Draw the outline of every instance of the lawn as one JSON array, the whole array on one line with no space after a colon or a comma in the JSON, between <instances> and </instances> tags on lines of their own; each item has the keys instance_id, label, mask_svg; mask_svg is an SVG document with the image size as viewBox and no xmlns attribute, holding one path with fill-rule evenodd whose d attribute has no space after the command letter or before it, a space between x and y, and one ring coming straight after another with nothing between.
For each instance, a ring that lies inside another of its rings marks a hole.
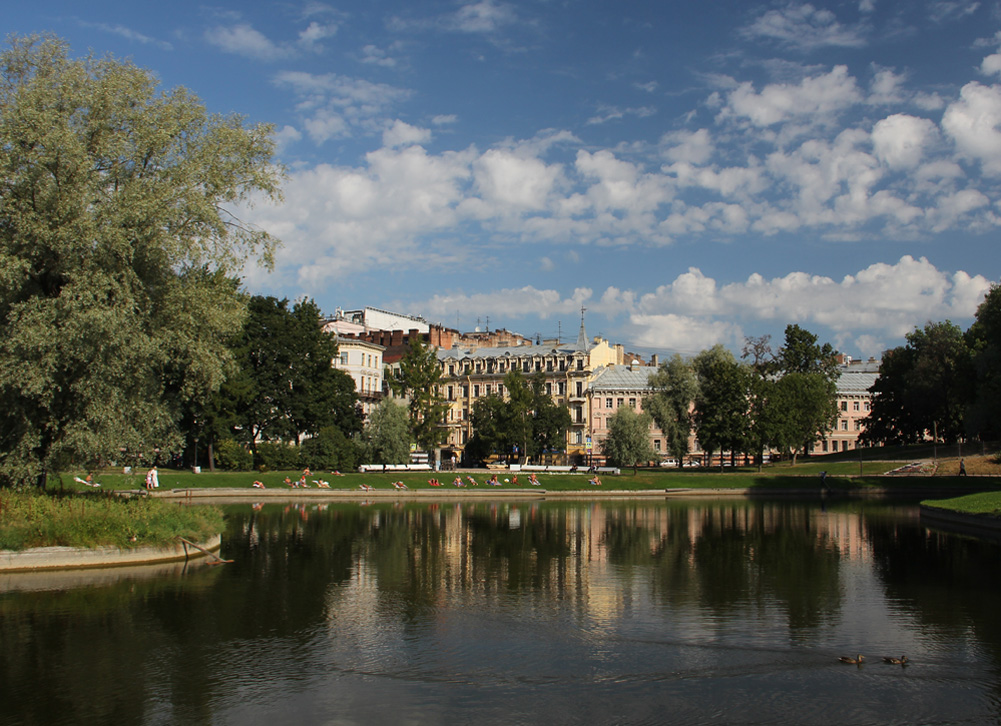
<instances>
[{"instance_id":1,"label":"lawn","mask_svg":"<svg viewBox=\"0 0 1001 726\"><path fill-rule=\"evenodd\" d=\"M656 469L624 470L619 476L601 475L603 489L638 491L674 489L819 489L821 485L820 472L827 472L826 485L831 489L892 488L941 488L945 486L1001 486L1001 471L991 475L967 479L949 475L941 461L937 475L885 476L886 472L899 467L902 462L863 461L860 469L859 461L812 458L793 465L787 462L765 467L760 473L755 467L705 470L664 468ZM160 489L215 488L251 489L254 481L259 480L269 489L285 489L285 477L295 481L301 476L299 470L259 473L218 471L195 474L189 470L159 469ZM335 490L358 490L363 485L392 490L392 481L402 481L409 489L431 489L428 480L435 476L442 482L442 490L453 490L454 472L380 472L335 474L323 471L306 478L310 489L317 489L316 480L324 479ZM589 482L590 476L582 472L573 474L537 474L543 490L558 491L596 489ZM145 471L130 474L108 471L99 473L94 479L105 489L142 489ZM498 478L504 489L519 488L530 489L527 472L517 473L517 485L512 472L498 472ZM465 477L473 476L481 490L493 472L478 470L460 472L467 486L472 486ZM74 474L70 473L51 486L80 490L87 488L73 480ZM969 468L976 465L972 456L967 460Z\"/></svg>"},{"instance_id":2,"label":"lawn","mask_svg":"<svg viewBox=\"0 0 1001 726\"><path fill-rule=\"evenodd\" d=\"M986 515L1001 518L1001 492L984 492L951 499L922 501L922 505L928 506L951 511L961 514Z\"/></svg>"}]
</instances>

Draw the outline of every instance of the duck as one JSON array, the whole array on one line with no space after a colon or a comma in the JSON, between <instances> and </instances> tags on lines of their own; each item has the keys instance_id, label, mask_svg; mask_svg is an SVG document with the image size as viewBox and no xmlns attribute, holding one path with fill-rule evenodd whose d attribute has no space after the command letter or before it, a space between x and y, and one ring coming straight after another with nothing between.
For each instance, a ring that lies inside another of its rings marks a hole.
<instances>
[{"instance_id":1,"label":"duck","mask_svg":"<svg viewBox=\"0 0 1001 726\"><path fill-rule=\"evenodd\" d=\"M882 659L884 663L899 665L906 665L908 661L907 655L903 655L899 658L893 657L883 657Z\"/></svg>"},{"instance_id":2,"label":"duck","mask_svg":"<svg viewBox=\"0 0 1001 726\"><path fill-rule=\"evenodd\" d=\"M858 654L853 658L849 656L843 656L838 659L840 662L848 664L861 665L864 660L864 655Z\"/></svg>"}]
</instances>

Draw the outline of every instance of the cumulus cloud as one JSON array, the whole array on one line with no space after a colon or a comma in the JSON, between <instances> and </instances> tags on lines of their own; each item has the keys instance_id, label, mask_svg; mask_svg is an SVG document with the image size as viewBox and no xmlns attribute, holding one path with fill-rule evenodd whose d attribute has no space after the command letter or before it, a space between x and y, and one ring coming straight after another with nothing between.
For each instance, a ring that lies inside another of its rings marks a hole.
<instances>
[{"instance_id":1,"label":"cumulus cloud","mask_svg":"<svg viewBox=\"0 0 1001 726\"><path fill-rule=\"evenodd\" d=\"M894 169L913 169L920 163L925 152L926 145L935 139L937 130L934 124L929 120L903 114L894 114L876 123L873 128L872 139L875 154L883 163Z\"/></svg>"},{"instance_id":2,"label":"cumulus cloud","mask_svg":"<svg viewBox=\"0 0 1001 726\"><path fill-rule=\"evenodd\" d=\"M839 64L828 73L804 78L797 84L782 83L766 85L759 93L750 82L741 83L727 94L725 106L719 114L720 121L730 117L737 119L746 119L755 126L764 127L771 126L794 119L804 119L812 117L830 120L831 116L859 102L862 97L855 78L849 75L847 67Z\"/></svg>"},{"instance_id":3,"label":"cumulus cloud","mask_svg":"<svg viewBox=\"0 0 1001 726\"><path fill-rule=\"evenodd\" d=\"M977 82L970 82L963 87L958 100L949 105L943 116L942 127L953 139L959 152L966 158L980 162L984 173L992 176L1001 175L1001 86L985 86Z\"/></svg>"},{"instance_id":4,"label":"cumulus cloud","mask_svg":"<svg viewBox=\"0 0 1001 726\"><path fill-rule=\"evenodd\" d=\"M383 133L383 146L389 148L417 144L424 144L431 140L431 133L429 130L413 126L397 119L390 128L386 129Z\"/></svg>"}]
</instances>

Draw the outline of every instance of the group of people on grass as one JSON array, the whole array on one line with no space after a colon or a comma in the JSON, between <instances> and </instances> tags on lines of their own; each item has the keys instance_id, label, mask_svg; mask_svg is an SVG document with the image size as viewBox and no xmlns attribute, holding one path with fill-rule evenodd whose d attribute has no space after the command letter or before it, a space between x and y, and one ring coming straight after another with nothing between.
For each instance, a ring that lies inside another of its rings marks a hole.
<instances>
[{"instance_id":1,"label":"group of people on grass","mask_svg":"<svg viewBox=\"0 0 1001 726\"><path fill-rule=\"evenodd\" d=\"M291 488L310 488L306 479L312 475L308 466L302 473L299 479L294 481L289 477L285 477L284 484ZM498 475L495 473L484 483L489 486L502 486L504 482L520 486L517 475L504 479L503 483L498 479ZM478 486L479 482L472 475L467 475L464 480L462 475L457 475L452 483L457 487L466 487L467 485ZM147 488L153 488L158 487L155 466L147 475ZM528 483L532 486L542 486L534 471L528 475ZM319 488L330 489L330 483L322 479L310 480ZM390 482L395 490L409 490L402 480ZM440 487L444 485L436 478L428 479L428 485L434 487ZM603 484L595 474L589 481L590 485L599 486ZM266 488L263 482L255 479L251 487L262 489ZM374 487L361 483L358 487L364 491L373 491ZM338 471L333 471L334 476L344 476ZM97 484L92 486L101 486Z\"/></svg>"}]
</instances>

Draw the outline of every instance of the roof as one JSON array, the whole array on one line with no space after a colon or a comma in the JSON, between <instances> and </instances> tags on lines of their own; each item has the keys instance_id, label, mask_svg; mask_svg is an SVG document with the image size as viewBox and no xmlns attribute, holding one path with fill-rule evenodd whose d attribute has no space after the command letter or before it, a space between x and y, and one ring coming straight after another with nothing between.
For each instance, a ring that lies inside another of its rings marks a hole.
<instances>
[{"instance_id":1,"label":"roof","mask_svg":"<svg viewBox=\"0 0 1001 726\"><path fill-rule=\"evenodd\" d=\"M842 370L836 384L838 394L868 394L871 387L875 382L879 374L874 372Z\"/></svg>"},{"instance_id":2,"label":"roof","mask_svg":"<svg viewBox=\"0 0 1001 726\"><path fill-rule=\"evenodd\" d=\"M477 359L482 360L508 358L541 357L555 354L559 355L570 356L578 352L575 348L565 346L553 347L527 346L503 346L499 347L480 347L473 349L456 348L447 350L438 348L437 355L439 361L453 360L458 361L466 359Z\"/></svg>"},{"instance_id":3,"label":"roof","mask_svg":"<svg viewBox=\"0 0 1001 726\"><path fill-rule=\"evenodd\" d=\"M644 392L649 391L649 377L658 370L655 366L645 366L633 368L628 366L610 366L599 371L589 385L589 389L594 393L618 391L629 391Z\"/></svg>"}]
</instances>

